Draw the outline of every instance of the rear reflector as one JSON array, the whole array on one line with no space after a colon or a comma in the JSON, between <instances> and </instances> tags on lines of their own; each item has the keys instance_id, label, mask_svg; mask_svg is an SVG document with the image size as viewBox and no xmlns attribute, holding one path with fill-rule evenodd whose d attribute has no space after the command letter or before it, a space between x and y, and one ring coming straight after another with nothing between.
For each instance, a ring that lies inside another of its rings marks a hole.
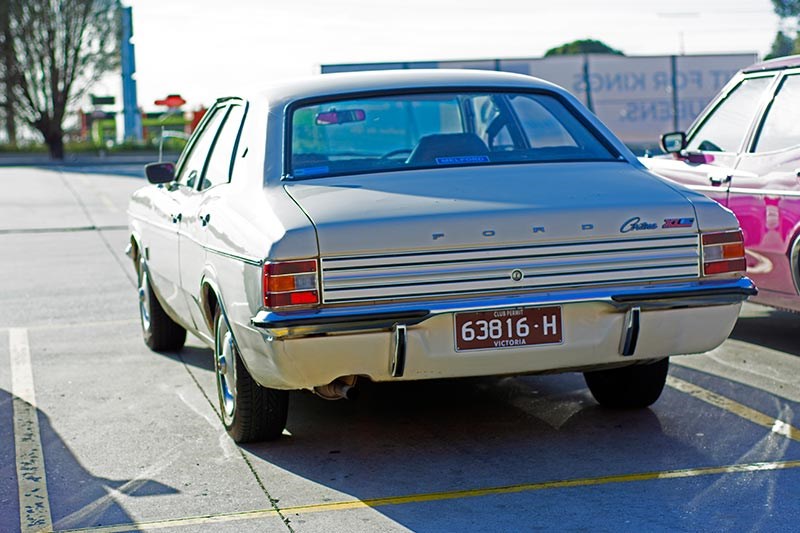
<instances>
[{"instance_id":1,"label":"rear reflector","mask_svg":"<svg viewBox=\"0 0 800 533\"><path fill-rule=\"evenodd\" d=\"M744 272L746 269L746 261L743 259L728 260L704 263L704 271L705 275L709 275L722 274L732 272Z\"/></svg>"},{"instance_id":2,"label":"rear reflector","mask_svg":"<svg viewBox=\"0 0 800 533\"><path fill-rule=\"evenodd\" d=\"M707 233L702 235L703 275L707 276L734 273L744 274L746 270L745 250L743 242L743 236L741 230L727 232Z\"/></svg>"},{"instance_id":3,"label":"rear reflector","mask_svg":"<svg viewBox=\"0 0 800 533\"><path fill-rule=\"evenodd\" d=\"M275 262L265 264L263 268L263 282L264 306L274 309L287 306L314 305L319 303L318 281L317 274L317 260L303 260L299 261Z\"/></svg>"},{"instance_id":4,"label":"rear reflector","mask_svg":"<svg viewBox=\"0 0 800 533\"><path fill-rule=\"evenodd\" d=\"M317 291L307 291L305 292L277 293L270 294L267 305L272 308L284 307L285 306L306 305L317 304L319 300Z\"/></svg>"}]
</instances>

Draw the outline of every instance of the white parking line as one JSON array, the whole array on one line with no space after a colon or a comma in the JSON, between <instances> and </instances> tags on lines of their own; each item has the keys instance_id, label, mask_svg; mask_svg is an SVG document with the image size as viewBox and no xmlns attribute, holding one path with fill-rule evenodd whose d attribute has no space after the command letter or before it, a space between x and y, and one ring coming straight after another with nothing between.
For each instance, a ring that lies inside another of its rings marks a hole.
<instances>
[{"instance_id":1,"label":"white parking line","mask_svg":"<svg viewBox=\"0 0 800 533\"><path fill-rule=\"evenodd\" d=\"M48 496L43 452L39 428L27 329L22 328L9 329L9 335L13 407L14 431L20 511L20 528L22 533L46 530L52 530L52 520Z\"/></svg>"}]
</instances>

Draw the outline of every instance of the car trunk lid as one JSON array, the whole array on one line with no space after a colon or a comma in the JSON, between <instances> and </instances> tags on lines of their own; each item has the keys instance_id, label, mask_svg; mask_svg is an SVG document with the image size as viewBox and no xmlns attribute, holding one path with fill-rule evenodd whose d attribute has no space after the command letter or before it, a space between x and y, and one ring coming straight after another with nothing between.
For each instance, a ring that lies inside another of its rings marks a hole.
<instances>
[{"instance_id":1,"label":"car trunk lid","mask_svg":"<svg viewBox=\"0 0 800 533\"><path fill-rule=\"evenodd\" d=\"M328 303L442 295L632 281L697 277L699 256L694 208L682 194L647 172L621 162L604 163L571 163L455 168L329 178L284 184L286 189L316 226L322 265L324 301Z\"/></svg>"}]
</instances>

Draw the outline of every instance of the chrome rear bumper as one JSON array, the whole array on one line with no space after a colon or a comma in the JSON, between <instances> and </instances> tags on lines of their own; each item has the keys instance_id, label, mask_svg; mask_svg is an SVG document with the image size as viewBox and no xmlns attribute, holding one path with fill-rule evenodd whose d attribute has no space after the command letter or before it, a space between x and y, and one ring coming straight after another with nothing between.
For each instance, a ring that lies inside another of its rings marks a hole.
<instances>
[{"instance_id":1,"label":"chrome rear bumper","mask_svg":"<svg viewBox=\"0 0 800 533\"><path fill-rule=\"evenodd\" d=\"M608 305L622 313L634 308L643 311L728 305L739 303L758 292L750 278L745 277L737 280L722 280L674 283L634 287L620 287L565 290L518 295L483 297L474 297L467 299L404 302L369 306L354 306L280 312L262 309L251 320L252 326L262 329L270 338L281 339L335 333L382 330L391 330L399 325L412 326L438 315L458 312L594 302Z\"/></svg>"}]
</instances>

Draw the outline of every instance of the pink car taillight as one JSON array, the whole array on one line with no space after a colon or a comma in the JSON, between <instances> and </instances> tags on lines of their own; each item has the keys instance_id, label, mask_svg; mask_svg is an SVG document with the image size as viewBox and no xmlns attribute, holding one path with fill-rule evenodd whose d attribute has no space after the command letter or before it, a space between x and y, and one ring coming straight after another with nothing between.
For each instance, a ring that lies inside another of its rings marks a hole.
<instances>
[{"instance_id":1,"label":"pink car taillight","mask_svg":"<svg viewBox=\"0 0 800 533\"><path fill-rule=\"evenodd\" d=\"M707 276L734 273L744 274L746 270L745 250L744 248L742 230L712 233L706 233L702 235L703 275Z\"/></svg>"},{"instance_id":2,"label":"pink car taillight","mask_svg":"<svg viewBox=\"0 0 800 533\"><path fill-rule=\"evenodd\" d=\"M291 306L314 305L319 303L318 276L317 260L302 260L298 261L276 262L264 264L263 269L263 283L264 305L272 309Z\"/></svg>"}]
</instances>

